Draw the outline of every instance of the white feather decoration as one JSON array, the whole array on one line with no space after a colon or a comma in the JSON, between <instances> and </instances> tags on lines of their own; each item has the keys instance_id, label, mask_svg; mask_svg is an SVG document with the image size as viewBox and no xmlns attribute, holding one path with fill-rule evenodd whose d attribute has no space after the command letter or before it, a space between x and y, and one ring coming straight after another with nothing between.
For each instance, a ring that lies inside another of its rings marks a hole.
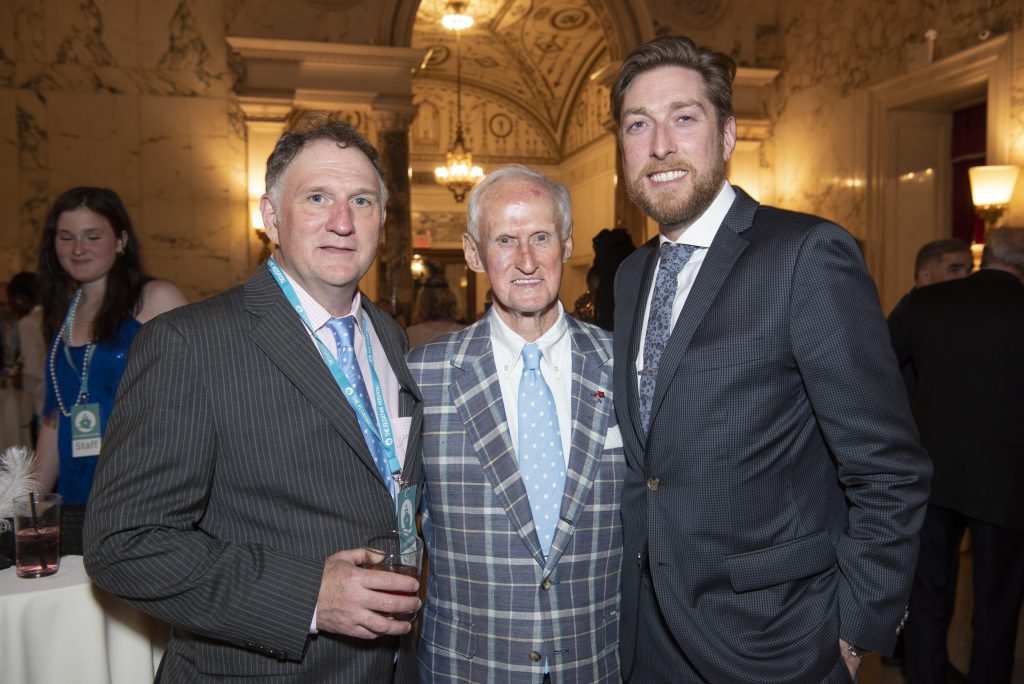
<instances>
[{"instance_id":1,"label":"white feather decoration","mask_svg":"<svg viewBox=\"0 0 1024 684\"><path fill-rule=\"evenodd\" d=\"M14 498L27 494L35 490L37 484L33 473L34 457L34 452L25 446L17 446L6 449L0 456L0 528L6 524L5 518L12 518L14 514Z\"/></svg>"}]
</instances>

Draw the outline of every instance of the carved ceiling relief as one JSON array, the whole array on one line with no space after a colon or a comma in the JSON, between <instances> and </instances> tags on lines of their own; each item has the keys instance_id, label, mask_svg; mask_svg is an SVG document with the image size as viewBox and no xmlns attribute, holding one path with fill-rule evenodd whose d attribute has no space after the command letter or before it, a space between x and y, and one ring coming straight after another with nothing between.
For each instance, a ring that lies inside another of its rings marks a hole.
<instances>
[{"instance_id":1,"label":"carved ceiling relief","mask_svg":"<svg viewBox=\"0 0 1024 684\"><path fill-rule=\"evenodd\" d=\"M606 133L605 123L611 119L610 86L588 80L580 93L565 133L562 145L563 155L569 156L589 143ZM606 58L603 62L608 63Z\"/></svg>"},{"instance_id":2,"label":"carved ceiling relief","mask_svg":"<svg viewBox=\"0 0 1024 684\"><path fill-rule=\"evenodd\" d=\"M462 116L465 139L479 164L520 159L537 164L550 164L559 161L558 145L547 131L539 128L535 120L520 109L497 101L493 97L466 91L464 86L462 94ZM414 103L419 107L411 132L412 142L410 156L413 161L433 161L443 158L454 138L456 122L456 92L452 84L419 80L414 83Z\"/></svg>"},{"instance_id":3,"label":"carved ceiling relief","mask_svg":"<svg viewBox=\"0 0 1024 684\"><path fill-rule=\"evenodd\" d=\"M580 105L590 72L608 60L608 43L615 34L601 0L471 0L468 8L477 23L461 34L464 127L468 143L475 156L527 156L537 163L558 162L568 151L562 144L570 134L574 150L604 133L599 118L588 122L581 134L575 114L589 118L597 110L593 104ZM442 28L439 22L445 11L445 0L423 0L418 12L411 46L432 50L427 66L417 74L413 85L418 100L436 107L440 132L439 153L445 153L454 135L454 110L440 90L453 90L456 77L456 35ZM413 158L422 158L427 152L418 148L421 142L427 146L435 112L428 107L418 125L420 139L413 137Z\"/></svg>"}]
</instances>

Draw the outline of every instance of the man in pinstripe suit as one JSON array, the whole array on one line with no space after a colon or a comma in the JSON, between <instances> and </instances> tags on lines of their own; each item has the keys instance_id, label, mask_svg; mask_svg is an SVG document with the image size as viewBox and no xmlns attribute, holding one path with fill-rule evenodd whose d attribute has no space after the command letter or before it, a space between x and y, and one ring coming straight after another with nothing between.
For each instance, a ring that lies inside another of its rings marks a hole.
<instances>
[{"instance_id":1,"label":"man in pinstripe suit","mask_svg":"<svg viewBox=\"0 0 1024 684\"><path fill-rule=\"evenodd\" d=\"M279 246L273 258L241 286L146 324L134 343L100 459L85 526L86 563L93 581L174 627L157 679L190 684L233 680L325 683L416 682L415 648L408 623L388 619L382 614L418 610L416 579L357 567L367 560L360 546L371 534L396 527L396 500L409 495L420 478L418 434L422 417L418 393L404 363L405 336L388 316L360 295L356 286L377 253L387 194L376 151L348 124L313 120L282 136L267 163L267 191L260 203L268 236ZM378 465L382 443L371 439L370 419L379 432L390 426L397 464L392 477ZM357 386L357 375L380 401L350 404L340 388ZM348 345L334 339L334 325L353 330ZM360 372L347 373L338 365L354 354Z\"/></svg>"},{"instance_id":2,"label":"man in pinstripe suit","mask_svg":"<svg viewBox=\"0 0 1024 684\"><path fill-rule=\"evenodd\" d=\"M616 281L615 372L616 403L628 464L623 493L624 550L621 660L627 682L844 682L858 675L861 652L891 650L904 615L931 467L919 444L876 295L855 241L838 226L816 217L762 206L725 180L725 167L737 140L732 105L733 59L681 38L662 37L638 48L624 62L611 95L630 197L660 225L660 234L622 263Z\"/></svg>"},{"instance_id":3,"label":"man in pinstripe suit","mask_svg":"<svg viewBox=\"0 0 1024 684\"><path fill-rule=\"evenodd\" d=\"M618 681L618 592L622 542L618 508L624 461L611 393L612 365L609 334L568 317L558 299L563 264L572 252L570 199L565 187L526 167L512 166L493 172L475 189L469 203L469 231L463 238L468 267L488 275L495 300L488 314L475 325L412 350L407 360L424 399L423 463L427 486L424 532L430 559L430 575L420 643L421 679L425 682L593 683ZM555 421L532 423L532 404L545 390L528 390L531 350L540 352L539 371L549 387L559 435L538 439ZM543 495L547 482L532 450L540 443L557 480L550 496Z\"/></svg>"}]
</instances>

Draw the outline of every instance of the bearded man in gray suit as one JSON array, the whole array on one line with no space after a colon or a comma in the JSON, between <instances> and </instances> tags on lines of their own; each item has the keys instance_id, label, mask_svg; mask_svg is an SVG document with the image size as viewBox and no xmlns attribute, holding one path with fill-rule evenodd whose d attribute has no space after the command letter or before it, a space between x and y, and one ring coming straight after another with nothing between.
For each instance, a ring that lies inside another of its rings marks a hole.
<instances>
[{"instance_id":1,"label":"bearded man in gray suit","mask_svg":"<svg viewBox=\"0 0 1024 684\"><path fill-rule=\"evenodd\" d=\"M85 525L86 565L95 583L172 625L172 636L157 676L164 682L275 681L313 682L416 682L415 651L409 623L386 618L385 614L418 610L416 579L358 567L368 560L360 545L373 534L396 527L396 504L416 505L421 408L417 391L404 363L405 336L393 321L358 292L358 283L376 255L388 195L376 151L355 129L345 123L315 120L282 135L267 163L267 192L260 201L263 219L277 252L244 285L146 324L134 342L104 443Z\"/></svg>"},{"instance_id":2,"label":"bearded man in gray suit","mask_svg":"<svg viewBox=\"0 0 1024 684\"><path fill-rule=\"evenodd\" d=\"M931 468L919 444L877 297L854 239L841 228L817 217L762 206L725 180L726 164L736 143L736 121L732 111L733 59L682 38L662 37L637 49L624 61L611 97L630 197L660 225L660 234L624 261L616 277L615 397L628 465L623 494L624 551L621 661L627 682L842 682L856 676L864 650L891 650L904 615Z\"/></svg>"},{"instance_id":3,"label":"bearded man in gray suit","mask_svg":"<svg viewBox=\"0 0 1024 684\"><path fill-rule=\"evenodd\" d=\"M487 274L494 297L490 313L470 328L441 337L409 353L409 366L424 399L423 463L427 489L424 534L431 561L420 648L421 677L424 682L579 683L618 682L618 591L622 541L618 510L624 464L622 445L613 410L610 336L605 331L569 318L558 300L563 264L572 254L570 198L566 187L527 167L511 166L494 171L473 191L468 208L469 230L462 240L469 268Z\"/></svg>"}]
</instances>

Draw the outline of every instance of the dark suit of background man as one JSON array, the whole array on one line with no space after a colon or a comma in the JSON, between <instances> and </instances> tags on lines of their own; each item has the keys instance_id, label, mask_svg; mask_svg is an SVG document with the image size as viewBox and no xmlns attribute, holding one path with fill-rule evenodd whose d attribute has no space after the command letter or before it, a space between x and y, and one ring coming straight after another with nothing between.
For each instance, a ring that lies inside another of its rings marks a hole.
<instances>
[{"instance_id":1,"label":"dark suit of background man","mask_svg":"<svg viewBox=\"0 0 1024 684\"><path fill-rule=\"evenodd\" d=\"M914 289L902 297L889 316L899 316L915 289L946 281L968 277L973 268L973 257L969 245L961 239L953 238L928 242L918 250L915 260L915 280ZM900 369L909 395L913 395L916 382L916 377L912 362L901 362Z\"/></svg>"},{"instance_id":2,"label":"dark suit of background man","mask_svg":"<svg viewBox=\"0 0 1024 684\"><path fill-rule=\"evenodd\" d=\"M624 550L621 661L624 676L630 682L844 682L858 669L862 650L891 650L905 609L931 469L919 444L877 298L854 239L839 227L820 218L763 206L725 181L725 167L737 139L731 96L734 60L681 38L662 37L637 49L622 64L612 98L630 197L660 225L660 233L623 263L616 280L615 397L628 462L623 495Z\"/></svg>"},{"instance_id":3,"label":"dark suit of background man","mask_svg":"<svg viewBox=\"0 0 1024 684\"><path fill-rule=\"evenodd\" d=\"M348 124L314 119L283 135L267 162L267 191L260 204L268 235L278 246L275 256L280 278L265 264L244 284L204 302L177 310L145 326L133 345L97 471L85 527L87 568L95 583L174 626L160 672L164 682L266 681L325 682L416 682L415 652L409 625L378 613L417 610L419 598L384 592L416 592L416 579L356 567L365 560L360 546L372 533L396 527L394 479L383 475L357 417L325 359L355 350L364 384L374 396L378 385L368 368L371 351L384 407L370 401L375 420L391 422L403 484L419 481L418 438L422 416L418 393L404 363L405 336L393 321L358 293L357 284L375 257L385 213L386 191L376 151ZM337 344L331 326L344 327L344 316L354 316L354 343Z\"/></svg>"},{"instance_id":4,"label":"dark suit of background man","mask_svg":"<svg viewBox=\"0 0 1024 684\"><path fill-rule=\"evenodd\" d=\"M912 291L902 309L889 318L893 344L900 361L913 364L918 380L910 401L924 445L934 464L934 482L920 541L920 554L911 595L911 615L905 635L905 661L910 683L945 682L948 628L954 607L961 536L967 526L971 534L974 606L970 682L1009 682L1013 666L1015 640L1024 580L1024 390L1024 229L1005 229L994 232L984 250L981 269L968 277Z\"/></svg>"}]
</instances>

